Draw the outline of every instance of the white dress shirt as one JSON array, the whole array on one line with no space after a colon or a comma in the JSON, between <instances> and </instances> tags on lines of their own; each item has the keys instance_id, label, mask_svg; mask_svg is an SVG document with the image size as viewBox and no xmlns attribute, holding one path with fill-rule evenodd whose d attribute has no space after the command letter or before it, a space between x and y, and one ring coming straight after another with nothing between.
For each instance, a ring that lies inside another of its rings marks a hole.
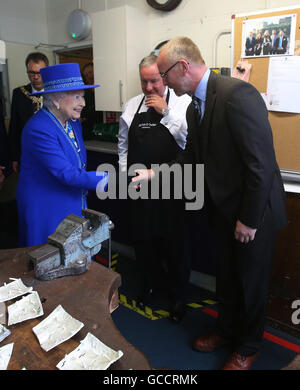
<instances>
[{"instance_id":1,"label":"white dress shirt","mask_svg":"<svg viewBox=\"0 0 300 390\"><path fill-rule=\"evenodd\" d=\"M168 115L162 118L160 122L163 125L167 128L181 149L185 148L187 132L186 112L187 108L191 101L191 97L186 94L182 96L178 97L171 88L168 106L170 110ZM119 165L120 171L127 171L128 132L138 108L143 98L144 94L141 94L130 99L124 106L122 114L119 123L118 145ZM148 108L143 101L139 113L146 112ZM168 89L166 86L165 95L166 96Z\"/></svg>"}]
</instances>

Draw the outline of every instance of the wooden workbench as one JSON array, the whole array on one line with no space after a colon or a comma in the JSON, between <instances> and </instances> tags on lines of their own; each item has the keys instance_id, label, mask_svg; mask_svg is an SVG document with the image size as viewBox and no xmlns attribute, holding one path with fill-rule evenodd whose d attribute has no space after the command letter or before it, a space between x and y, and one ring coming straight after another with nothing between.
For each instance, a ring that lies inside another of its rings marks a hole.
<instances>
[{"instance_id":1,"label":"wooden workbench","mask_svg":"<svg viewBox=\"0 0 300 390\"><path fill-rule=\"evenodd\" d=\"M138 370L150 370L151 366L147 358L121 335L113 322L110 314L118 305L118 289L121 284L121 275L97 263L92 262L89 270L81 275L63 277L49 281L42 281L35 279L33 270L29 270L27 254L37 247L20 249L0 250L0 286L10 282L9 278L20 278L27 287L32 286L34 290L38 292L43 305L44 315L35 319L25 321L8 327L12 334L0 343L1 346L14 342L13 352L7 370L19 370L24 367L28 370L55 370L58 362L78 346L81 340L90 332L104 343L113 349L123 351L124 355L110 367L110 369L123 370L133 369ZM50 314L59 304L72 316L83 323L84 327L73 337L47 352L42 349L32 329ZM7 306L15 302L15 300L5 302L7 311Z\"/></svg>"}]
</instances>

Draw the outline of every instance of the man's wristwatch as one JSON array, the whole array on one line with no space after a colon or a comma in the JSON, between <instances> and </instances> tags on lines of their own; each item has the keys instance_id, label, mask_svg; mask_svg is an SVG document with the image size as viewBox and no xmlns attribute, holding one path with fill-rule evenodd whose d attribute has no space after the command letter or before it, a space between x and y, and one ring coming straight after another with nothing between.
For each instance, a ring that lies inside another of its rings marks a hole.
<instances>
[{"instance_id":1,"label":"man's wristwatch","mask_svg":"<svg viewBox=\"0 0 300 390\"><path fill-rule=\"evenodd\" d=\"M167 116L169 114L170 110L168 107L167 108L163 108L162 111L162 113L163 117Z\"/></svg>"}]
</instances>

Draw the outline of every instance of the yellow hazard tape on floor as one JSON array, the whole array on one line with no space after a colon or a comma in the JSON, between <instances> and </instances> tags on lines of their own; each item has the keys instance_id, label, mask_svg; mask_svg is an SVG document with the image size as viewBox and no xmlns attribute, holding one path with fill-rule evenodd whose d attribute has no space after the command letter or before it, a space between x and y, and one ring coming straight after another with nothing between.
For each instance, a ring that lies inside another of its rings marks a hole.
<instances>
[{"instance_id":1,"label":"yellow hazard tape on floor","mask_svg":"<svg viewBox=\"0 0 300 390\"><path fill-rule=\"evenodd\" d=\"M139 309L136 305L136 301L134 300L128 299L125 295L121 294L119 296L119 303L126 307L151 320L156 320L167 317L169 316L169 312L162 310L152 310L150 307L146 306L144 310Z\"/></svg>"},{"instance_id":2,"label":"yellow hazard tape on floor","mask_svg":"<svg viewBox=\"0 0 300 390\"><path fill-rule=\"evenodd\" d=\"M191 304L187 304L187 306L195 309L202 307L203 307L203 305L195 303L189 303Z\"/></svg>"},{"instance_id":3,"label":"yellow hazard tape on floor","mask_svg":"<svg viewBox=\"0 0 300 390\"><path fill-rule=\"evenodd\" d=\"M118 258L119 254L117 253L113 255L112 254L111 269L114 271L116 271L117 261L118 263Z\"/></svg>"},{"instance_id":4,"label":"yellow hazard tape on floor","mask_svg":"<svg viewBox=\"0 0 300 390\"><path fill-rule=\"evenodd\" d=\"M150 307L146 306L144 310L142 310L136 306L136 301L128 298L125 295L121 294L119 296L119 303L126 307L151 320L156 320L164 318L169 317L169 312L163 309L153 310ZM204 307L204 306L217 304L217 302L209 299L207 300L201 301L201 305L200 303L190 303L186 306L196 309Z\"/></svg>"},{"instance_id":5,"label":"yellow hazard tape on floor","mask_svg":"<svg viewBox=\"0 0 300 390\"><path fill-rule=\"evenodd\" d=\"M162 309L154 310L146 305L145 310L142 310L136 306L136 301L128 298L125 295L121 294L119 296L119 303L126 307L151 320L156 320L168 317L170 313L167 311ZM185 304L191 308L196 309L204 307L208 305L214 305L218 302L210 299L201 301L200 303L191 303ZM116 272L117 259L119 255L118 252L112 256L113 261L111 262L112 266L111 269Z\"/></svg>"},{"instance_id":6,"label":"yellow hazard tape on floor","mask_svg":"<svg viewBox=\"0 0 300 390\"><path fill-rule=\"evenodd\" d=\"M218 302L213 300L208 299L206 300L201 301L205 303L207 304L212 305L219 303Z\"/></svg>"}]
</instances>

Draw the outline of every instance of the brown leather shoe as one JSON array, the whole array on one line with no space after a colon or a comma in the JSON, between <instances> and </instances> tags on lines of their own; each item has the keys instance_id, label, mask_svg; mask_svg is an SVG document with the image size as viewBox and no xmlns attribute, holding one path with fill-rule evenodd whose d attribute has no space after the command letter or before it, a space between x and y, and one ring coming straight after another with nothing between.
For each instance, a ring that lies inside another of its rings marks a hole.
<instances>
[{"instance_id":1,"label":"brown leather shoe","mask_svg":"<svg viewBox=\"0 0 300 390\"><path fill-rule=\"evenodd\" d=\"M241 355L235 352L230 356L230 357L222 369L225 370L249 370L252 364L257 358L259 354L258 352L254 355L247 357Z\"/></svg>"},{"instance_id":2,"label":"brown leather shoe","mask_svg":"<svg viewBox=\"0 0 300 390\"><path fill-rule=\"evenodd\" d=\"M228 341L222 338L215 333L206 333L194 340L193 344L192 345L193 349L194 349L201 352L211 352L229 343Z\"/></svg>"}]
</instances>

